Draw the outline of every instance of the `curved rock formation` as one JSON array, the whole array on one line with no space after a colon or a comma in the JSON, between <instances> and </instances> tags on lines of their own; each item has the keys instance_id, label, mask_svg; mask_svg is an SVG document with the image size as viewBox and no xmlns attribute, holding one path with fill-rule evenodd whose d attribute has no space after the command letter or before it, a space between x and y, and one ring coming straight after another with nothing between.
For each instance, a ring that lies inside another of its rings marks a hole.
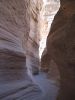
<instances>
[{"instance_id":1,"label":"curved rock formation","mask_svg":"<svg viewBox=\"0 0 75 100\"><path fill-rule=\"evenodd\" d=\"M51 26L51 29L47 38L47 54L51 57L49 58L53 59L58 66L58 68L60 72L61 79L60 80L61 85L60 86L60 90L59 95L57 99L58 100L74 100L75 98L75 1L73 0L60 0L61 5L59 10L55 16L53 22Z\"/></svg>"},{"instance_id":2,"label":"curved rock formation","mask_svg":"<svg viewBox=\"0 0 75 100\"><path fill-rule=\"evenodd\" d=\"M39 0L30 0L30 30L28 39L27 44L27 54L26 52L27 56L27 65L28 69L33 73L31 74L38 74L39 72L39 63L40 65L39 60L39 45L40 33L39 35L40 31L39 33L40 29L39 26L39 22L40 18L39 20L40 11L42 6L42 0L41 1Z\"/></svg>"},{"instance_id":3,"label":"curved rock formation","mask_svg":"<svg viewBox=\"0 0 75 100\"><path fill-rule=\"evenodd\" d=\"M29 9L30 5L29 4L30 0L0 0L0 100L42 100L41 97L42 94L40 88L38 86L34 84L30 78L27 73L26 62L26 56L27 42L30 30L30 19L29 15L30 11Z\"/></svg>"},{"instance_id":4,"label":"curved rock formation","mask_svg":"<svg viewBox=\"0 0 75 100\"><path fill-rule=\"evenodd\" d=\"M41 49L43 47L44 49L43 45L47 36L49 32L52 21L55 15L58 10L60 5L60 1L58 0L47 0L45 4L44 5L43 9L42 10L43 13L44 11L44 15L40 14L45 18L42 19L46 22L43 24L42 31L43 29L42 33L41 31L42 37L41 45L42 43ZM41 57L41 70L44 71L48 73L48 77L51 79L58 81L60 77L57 65L56 64L53 60L48 54L47 52L47 48L45 49L44 50Z\"/></svg>"}]
</instances>

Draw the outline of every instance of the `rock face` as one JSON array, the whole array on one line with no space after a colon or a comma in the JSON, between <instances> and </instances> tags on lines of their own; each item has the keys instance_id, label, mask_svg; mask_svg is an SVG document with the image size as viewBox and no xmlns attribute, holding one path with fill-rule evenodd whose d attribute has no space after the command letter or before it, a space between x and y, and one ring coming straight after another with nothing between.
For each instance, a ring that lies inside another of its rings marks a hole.
<instances>
[{"instance_id":1,"label":"rock face","mask_svg":"<svg viewBox=\"0 0 75 100\"><path fill-rule=\"evenodd\" d=\"M47 38L47 53L51 60L52 58L54 61L58 66L58 68L60 72L60 78L61 76L60 83L61 83L60 88L59 96L58 96L57 100L74 100L75 98L75 27L74 29L75 25L75 1L73 0L59 0L61 1L61 5L59 10L55 16L53 22L51 26L51 29Z\"/></svg>"},{"instance_id":2,"label":"rock face","mask_svg":"<svg viewBox=\"0 0 75 100\"><path fill-rule=\"evenodd\" d=\"M50 59L49 55L47 53L47 49L45 48L42 54L41 61L41 70L45 72L48 72L49 71Z\"/></svg>"},{"instance_id":3,"label":"rock face","mask_svg":"<svg viewBox=\"0 0 75 100\"><path fill-rule=\"evenodd\" d=\"M51 59L51 55L50 57L49 54L47 52L47 48L45 48L42 54L41 61L41 71L46 72L49 79L56 81L56 82L59 86L60 75L57 64L56 64L52 58Z\"/></svg>"},{"instance_id":4,"label":"rock face","mask_svg":"<svg viewBox=\"0 0 75 100\"><path fill-rule=\"evenodd\" d=\"M43 4L42 9L40 13L41 18L40 23L40 36L41 38L39 50L41 51L39 51L40 55L40 59L42 54L42 53L44 49L46 46L46 41L50 28L52 22L55 15L58 10L60 5L60 1L58 0L42 0L44 1Z\"/></svg>"},{"instance_id":5,"label":"rock face","mask_svg":"<svg viewBox=\"0 0 75 100\"><path fill-rule=\"evenodd\" d=\"M42 0L41 1L39 0L31 0L30 3L30 29L27 45L27 49L28 47L27 52L27 65L30 71L32 71L33 74L38 74L39 70L39 41L40 37L39 30L40 32L39 23L39 19L40 11L42 6L41 3L42 5Z\"/></svg>"},{"instance_id":6,"label":"rock face","mask_svg":"<svg viewBox=\"0 0 75 100\"><path fill-rule=\"evenodd\" d=\"M38 86L34 84L30 78L27 73L26 62L27 44L27 42L30 30L30 8L29 10L30 4L30 0L0 0L0 100L40 100L41 96L41 91Z\"/></svg>"},{"instance_id":7,"label":"rock face","mask_svg":"<svg viewBox=\"0 0 75 100\"><path fill-rule=\"evenodd\" d=\"M49 32L52 21L54 17L54 16L58 10L60 5L60 1L58 0L47 0L46 4L44 4L42 9L41 14L43 17L43 26L41 25L42 26L41 29L41 33L42 37L41 44L43 45L45 41L45 39L46 39ZM47 48L45 48L42 54L41 59L41 70L47 72L48 73L48 77L51 79L58 81L60 78L60 77L57 65L55 63L52 58L48 55L47 50ZM50 60L51 58L51 62ZM45 14L42 14L43 13Z\"/></svg>"}]
</instances>

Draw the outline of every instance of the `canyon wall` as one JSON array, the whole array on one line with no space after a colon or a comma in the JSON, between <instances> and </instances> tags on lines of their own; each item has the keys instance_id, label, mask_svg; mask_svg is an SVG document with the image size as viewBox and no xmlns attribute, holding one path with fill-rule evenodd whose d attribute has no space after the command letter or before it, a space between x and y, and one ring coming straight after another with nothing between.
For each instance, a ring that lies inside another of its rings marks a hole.
<instances>
[{"instance_id":1,"label":"canyon wall","mask_svg":"<svg viewBox=\"0 0 75 100\"><path fill-rule=\"evenodd\" d=\"M31 24L30 26L31 21L30 14L30 0L0 0L0 100L43 100L41 99L40 99L42 94L40 88L36 85L34 84L30 78L27 73L26 61L27 53L28 50L31 50L35 53L37 58L37 54L38 50L35 52L35 50L34 51L33 51L33 47L35 48L34 49L37 47L38 48L38 38L38 36L36 40L36 37L34 38L37 42L37 43L33 41L33 37L32 39L28 36L32 33L30 33ZM29 38L31 43L29 47L28 46L27 41L29 41ZM31 48L32 44L33 46ZM35 31L36 33L36 30ZM33 57L34 59L34 56Z\"/></svg>"},{"instance_id":2,"label":"canyon wall","mask_svg":"<svg viewBox=\"0 0 75 100\"><path fill-rule=\"evenodd\" d=\"M41 23L41 34L42 40L41 41L41 45L42 47L44 43L44 47L43 46L42 50L45 49L44 50L41 57L41 70L48 73L48 77L53 80L59 81L60 77L57 65L56 64L53 60L51 57L50 59L50 57L47 52L46 44L46 40L49 32L50 30L51 24L55 15L57 12L60 6L60 1L58 0L47 0L46 4L45 2L44 4L41 12L42 18L43 16L42 21L44 23ZM49 60L51 59L51 61Z\"/></svg>"},{"instance_id":3,"label":"canyon wall","mask_svg":"<svg viewBox=\"0 0 75 100\"><path fill-rule=\"evenodd\" d=\"M48 55L50 59L48 59L50 62L52 58L57 65L60 73L60 87L59 94L57 100L74 100L75 98L75 48L74 50L75 46L75 27L74 29L75 25L75 1L73 0L60 0L61 6L60 4L60 8L59 10L55 16L53 21L51 25L51 29L47 38L47 45L46 43L47 49L47 57Z\"/></svg>"},{"instance_id":4,"label":"canyon wall","mask_svg":"<svg viewBox=\"0 0 75 100\"><path fill-rule=\"evenodd\" d=\"M40 14L41 19L40 20L40 38L41 36L40 43L40 49L39 47L40 53L40 59L42 54L42 53L44 49L46 46L46 41L50 28L52 22L55 15L59 8L60 4L59 0L42 0L44 1L43 4Z\"/></svg>"},{"instance_id":5,"label":"canyon wall","mask_svg":"<svg viewBox=\"0 0 75 100\"><path fill-rule=\"evenodd\" d=\"M31 0L30 3L30 29L27 45L27 66L30 71L34 74L38 74L39 72L39 67L40 63L39 60L39 47L40 33L40 28L39 24L40 16L40 11L42 7L42 0L41 1L39 0Z\"/></svg>"}]
</instances>

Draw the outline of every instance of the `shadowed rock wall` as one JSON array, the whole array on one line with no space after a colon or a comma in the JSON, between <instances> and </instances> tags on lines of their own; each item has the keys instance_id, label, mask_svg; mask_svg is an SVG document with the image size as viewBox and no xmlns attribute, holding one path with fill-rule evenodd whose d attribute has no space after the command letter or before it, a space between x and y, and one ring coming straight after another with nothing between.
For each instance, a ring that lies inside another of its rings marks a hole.
<instances>
[{"instance_id":1,"label":"shadowed rock wall","mask_svg":"<svg viewBox=\"0 0 75 100\"><path fill-rule=\"evenodd\" d=\"M47 36L50 30L51 24L55 15L58 10L60 6L60 1L58 0L47 0L43 7L41 15L43 16L43 21L46 21L44 22L43 23L43 27L41 27L42 31L41 29L42 33L41 31L42 38L42 42L41 40L42 45L42 47L44 43L46 38L47 38ZM47 52L47 48L45 47L41 57L41 70L47 72L48 73L48 77L51 79L58 81L60 78L60 77L57 65L56 64L53 60L48 54ZM42 14L43 12L44 14L45 15ZM51 62L50 60L51 58Z\"/></svg>"},{"instance_id":2,"label":"shadowed rock wall","mask_svg":"<svg viewBox=\"0 0 75 100\"><path fill-rule=\"evenodd\" d=\"M41 71L46 72L49 79L53 80L57 82L59 85L60 75L57 64L55 62L51 57L51 55L50 57L47 51L47 48L45 48L42 54L41 61Z\"/></svg>"},{"instance_id":3,"label":"shadowed rock wall","mask_svg":"<svg viewBox=\"0 0 75 100\"><path fill-rule=\"evenodd\" d=\"M60 72L60 78L61 76L60 83L61 83L60 88L59 95L57 99L58 100L74 100L75 98L75 48L74 50L75 46L75 27L74 29L75 25L75 2L74 0L70 1L72 0L60 0L61 2L60 8L56 15L55 16L51 26L51 29L47 38L47 53L50 58L50 60L53 59L54 61L58 66L58 68Z\"/></svg>"}]
</instances>

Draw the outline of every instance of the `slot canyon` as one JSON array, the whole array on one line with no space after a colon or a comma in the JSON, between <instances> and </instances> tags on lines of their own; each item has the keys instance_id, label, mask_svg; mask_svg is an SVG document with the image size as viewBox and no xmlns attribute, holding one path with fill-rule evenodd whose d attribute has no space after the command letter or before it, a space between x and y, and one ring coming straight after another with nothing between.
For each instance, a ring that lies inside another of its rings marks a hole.
<instances>
[{"instance_id":1,"label":"slot canyon","mask_svg":"<svg viewBox=\"0 0 75 100\"><path fill-rule=\"evenodd\" d=\"M75 27L75 1L73 0L0 0L0 100L75 100Z\"/></svg>"}]
</instances>

